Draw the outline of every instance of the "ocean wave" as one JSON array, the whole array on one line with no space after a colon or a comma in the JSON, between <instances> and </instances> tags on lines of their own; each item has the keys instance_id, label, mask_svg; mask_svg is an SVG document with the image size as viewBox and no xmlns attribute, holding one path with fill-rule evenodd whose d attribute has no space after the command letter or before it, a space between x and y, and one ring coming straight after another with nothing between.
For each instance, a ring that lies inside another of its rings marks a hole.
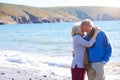
<instances>
[{"instance_id":1,"label":"ocean wave","mask_svg":"<svg viewBox=\"0 0 120 80\"><path fill-rule=\"evenodd\" d=\"M72 58L68 56L60 56L58 55L52 56L44 54L45 55L41 54L34 54L30 53L32 54L28 53L30 54L24 52L16 51L6 50L2 50L1 49L0 54L2 57L1 59L3 59L3 61L10 64L10 62L12 66L12 62L13 63L18 65L19 64L29 65L28 64L32 67L33 66L34 67L38 66L36 67L41 67L41 65L45 65L49 67L49 66L60 67L61 67L65 68L70 67L70 60L71 62ZM68 62L65 62L66 59Z\"/></svg>"},{"instance_id":2,"label":"ocean wave","mask_svg":"<svg viewBox=\"0 0 120 80\"><path fill-rule=\"evenodd\" d=\"M49 66L53 66L65 68L70 68L70 65L68 64L61 64L50 62L41 62L48 65Z\"/></svg>"}]
</instances>

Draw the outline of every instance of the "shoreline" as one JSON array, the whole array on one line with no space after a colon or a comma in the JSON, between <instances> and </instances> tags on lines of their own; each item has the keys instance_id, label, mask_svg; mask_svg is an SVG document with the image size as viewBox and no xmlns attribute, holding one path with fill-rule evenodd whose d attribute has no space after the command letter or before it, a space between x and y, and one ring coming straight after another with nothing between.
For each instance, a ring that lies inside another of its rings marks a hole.
<instances>
[{"instance_id":1,"label":"shoreline","mask_svg":"<svg viewBox=\"0 0 120 80\"><path fill-rule=\"evenodd\" d=\"M0 66L0 80L71 80L71 76L67 77L59 76L60 75L55 75L54 73L41 70L38 68L20 68L14 67L16 68L4 66ZM105 65L105 70L106 80L119 80L120 72L120 62L116 62L112 63L112 62ZM84 79L87 80L87 79L88 78Z\"/></svg>"}]
</instances>

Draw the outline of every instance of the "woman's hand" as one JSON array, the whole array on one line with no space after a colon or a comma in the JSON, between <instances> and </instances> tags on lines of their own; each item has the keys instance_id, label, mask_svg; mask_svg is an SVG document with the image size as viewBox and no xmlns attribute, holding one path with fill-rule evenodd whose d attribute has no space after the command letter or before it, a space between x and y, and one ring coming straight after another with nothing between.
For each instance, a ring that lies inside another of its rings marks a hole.
<instances>
[{"instance_id":1,"label":"woman's hand","mask_svg":"<svg viewBox=\"0 0 120 80\"><path fill-rule=\"evenodd\" d=\"M76 56L75 55L73 50L72 53L72 57Z\"/></svg>"}]
</instances>

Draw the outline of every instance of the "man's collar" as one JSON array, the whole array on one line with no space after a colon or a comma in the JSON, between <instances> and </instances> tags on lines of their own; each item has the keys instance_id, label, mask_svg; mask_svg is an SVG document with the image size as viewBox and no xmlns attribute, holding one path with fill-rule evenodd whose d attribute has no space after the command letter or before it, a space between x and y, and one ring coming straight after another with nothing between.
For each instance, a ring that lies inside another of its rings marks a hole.
<instances>
[{"instance_id":1,"label":"man's collar","mask_svg":"<svg viewBox=\"0 0 120 80\"><path fill-rule=\"evenodd\" d=\"M95 30L94 26L88 35L89 39L90 38L94 35Z\"/></svg>"}]
</instances>

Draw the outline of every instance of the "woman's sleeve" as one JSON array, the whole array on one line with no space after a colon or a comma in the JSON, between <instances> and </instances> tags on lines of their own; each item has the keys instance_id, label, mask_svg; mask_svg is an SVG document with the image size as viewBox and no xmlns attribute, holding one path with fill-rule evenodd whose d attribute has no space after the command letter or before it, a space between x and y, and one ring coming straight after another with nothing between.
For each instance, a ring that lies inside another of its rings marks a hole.
<instances>
[{"instance_id":1,"label":"woman's sleeve","mask_svg":"<svg viewBox=\"0 0 120 80\"><path fill-rule=\"evenodd\" d=\"M96 40L93 38L92 38L88 41L83 38L84 37L78 36L76 40L77 43L82 46L86 47L90 47L94 44Z\"/></svg>"}]
</instances>

